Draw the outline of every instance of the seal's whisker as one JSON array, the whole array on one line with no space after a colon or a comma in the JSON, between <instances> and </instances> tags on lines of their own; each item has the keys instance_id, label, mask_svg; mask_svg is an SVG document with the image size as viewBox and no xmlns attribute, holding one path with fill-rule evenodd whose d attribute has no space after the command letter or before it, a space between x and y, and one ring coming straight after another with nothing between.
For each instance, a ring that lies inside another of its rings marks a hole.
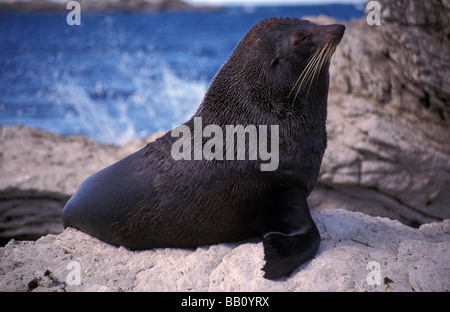
<instances>
[{"instance_id":1,"label":"seal's whisker","mask_svg":"<svg viewBox=\"0 0 450 312\"><path fill-rule=\"evenodd\" d=\"M322 62L323 56L321 53L317 63L314 68L312 72L311 76L308 82L308 88L306 94L307 97L309 94L310 89L316 77Z\"/></svg>"},{"instance_id":2,"label":"seal's whisker","mask_svg":"<svg viewBox=\"0 0 450 312\"><path fill-rule=\"evenodd\" d=\"M312 70L315 66L316 63L319 58L320 50L318 49L310 58L306 66L300 75L290 94L288 95L290 96L292 92L297 86L297 85L300 80L300 85L298 86L297 91L294 98L293 103L294 104L299 91L303 85L306 80L307 82L308 78L306 77L310 76Z\"/></svg>"},{"instance_id":3,"label":"seal's whisker","mask_svg":"<svg viewBox=\"0 0 450 312\"><path fill-rule=\"evenodd\" d=\"M312 59L316 56L317 52L317 51L311 56L310 57L307 62L307 66L305 68L299 76L297 80L291 90L288 96L289 97L290 97L292 93L295 89L297 85L307 69L310 64Z\"/></svg>"},{"instance_id":4,"label":"seal's whisker","mask_svg":"<svg viewBox=\"0 0 450 312\"><path fill-rule=\"evenodd\" d=\"M295 103L296 98L297 96L304 84L309 82L309 87L306 96L308 96L311 85L314 78L321 71L319 70L322 66L322 60L325 54L326 49L327 45L315 51L314 57L308 64L305 70L308 69L307 70L302 79L297 89L296 95L295 95L293 103Z\"/></svg>"},{"instance_id":5,"label":"seal's whisker","mask_svg":"<svg viewBox=\"0 0 450 312\"><path fill-rule=\"evenodd\" d=\"M302 79L302 82L297 91L296 97L303 85L309 82L309 86L311 86L313 80L315 75L316 75L317 68L320 66L320 62L322 57L323 50L320 50L320 52L317 57L314 63L311 67L307 77L305 77L304 82ZM307 92L306 96L308 96L309 92L309 87Z\"/></svg>"},{"instance_id":6,"label":"seal's whisker","mask_svg":"<svg viewBox=\"0 0 450 312\"><path fill-rule=\"evenodd\" d=\"M327 64L330 60L332 55L333 55L335 48L335 46L329 43L328 43L324 46L323 50L326 52L321 54L321 57L319 63L316 67L313 74L313 77L311 78L307 93L307 95L308 95L312 85L313 81L318 79L320 73L323 69L325 64Z\"/></svg>"},{"instance_id":7,"label":"seal's whisker","mask_svg":"<svg viewBox=\"0 0 450 312\"><path fill-rule=\"evenodd\" d=\"M304 77L301 82L299 87L301 88L305 82L306 82L313 76L311 76L314 72L315 69L319 63L321 58L322 52L322 50L317 50L316 54L315 52L315 56L314 60L312 60L308 67L308 69Z\"/></svg>"},{"instance_id":8,"label":"seal's whisker","mask_svg":"<svg viewBox=\"0 0 450 312\"><path fill-rule=\"evenodd\" d=\"M313 83L317 78L322 69L327 53L328 44L323 47L319 57L319 59L316 65L312 74L312 76L309 81L309 84L307 94L306 96L310 95L309 94L309 92Z\"/></svg>"},{"instance_id":9,"label":"seal's whisker","mask_svg":"<svg viewBox=\"0 0 450 312\"><path fill-rule=\"evenodd\" d=\"M325 53L322 54L322 59L321 57L320 63L316 70L314 79L318 80L317 79L320 73L323 69L325 64L326 64L329 59L330 45L331 44L327 43L324 48Z\"/></svg>"}]
</instances>

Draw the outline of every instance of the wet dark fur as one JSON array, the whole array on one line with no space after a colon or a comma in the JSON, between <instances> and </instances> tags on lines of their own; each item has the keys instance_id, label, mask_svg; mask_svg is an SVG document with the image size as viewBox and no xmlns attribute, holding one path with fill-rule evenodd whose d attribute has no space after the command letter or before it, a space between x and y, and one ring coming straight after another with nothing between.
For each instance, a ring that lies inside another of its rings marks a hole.
<instances>
[{"instance_id":1,"label":"wet dark fur","mask_svg":"<svg viewBox=\"0 0 450 312\"><path fill-rule=\"evenodd\" d=\"M195 115L203 118L203 127L213 123L225 129L225 125L279 125L280 137L279 155L280 161L277 171L261 172L259 161L173 160L170 153L172 145L179 138L172 138L170 132L139 151L87 178L64 208L63 217L65 227L74 227L112 244L125 246L134 249L146 249L158 247L190 247L230 241L237 241L256 236L263 237L266 263L265 270L267 278L276 278L291 273L296 267L314 256L320 243L320 236L310 215L306 200L316 181L327 141L325 126L329 77L327 64L312 83L309 93L301 89L294 102L292 91L309 58L323 43L330 42L337 46L345 30L341 25L319 26L304 20L272 18L259 23L247 33L212 81L203 101ZM185 123L193 130L193 118Z\"/></svg>"}]
</instances>

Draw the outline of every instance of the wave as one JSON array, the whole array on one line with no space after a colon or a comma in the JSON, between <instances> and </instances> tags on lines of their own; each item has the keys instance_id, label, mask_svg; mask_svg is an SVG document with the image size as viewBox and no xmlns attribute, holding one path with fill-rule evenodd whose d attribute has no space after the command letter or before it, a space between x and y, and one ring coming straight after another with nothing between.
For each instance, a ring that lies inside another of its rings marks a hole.
<instances>
[{"instance_id":1,"label":"wave","mask_svg":"<svg viewBox=\"0 0 450 312\"><path fill-rule=\"evenodd\" d=\"M129 71L130 82L127 89L123 89L105 86L98 81L92 89L73 79L67 79L57 83L55 87L59 100L57 104L65 107L65 118L68 124L72 125L72 129L66 129L65 132L80 133L104 144L122 144L130 140L147 136L159 131L170 130L175 126L184 122L193 115L196 109L201 102L207 87L206 82L179 78L168 66L163 64L158 67L143 67L138 74Z\"/></svg>"}]
</instances>

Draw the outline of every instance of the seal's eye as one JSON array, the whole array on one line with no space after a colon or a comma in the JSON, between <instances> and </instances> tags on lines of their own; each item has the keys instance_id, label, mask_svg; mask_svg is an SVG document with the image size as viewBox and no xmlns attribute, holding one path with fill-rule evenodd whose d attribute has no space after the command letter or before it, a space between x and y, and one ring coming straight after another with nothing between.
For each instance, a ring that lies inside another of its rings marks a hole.
<instances>
[{"instance_id":1,"label":"seal's eye","mask_svg":"<svg viewBox=\"0 0 450 312\"><path fill-rule=\"evenodd\" d=\"M304 35L300 35L293 38L292 38L293 40L291 41L293 46L295 46L306 43L310 39L310 35L306 35L308 34Z\"/></svg>"},{"instance_id":2,"label":"seal's eye","mask_svg":"<svg viewBox=\"0 0 450 312\"><path fill-rule=\"evenodd\" d=\"M279 59L277 58L273 58L271 61L270 66L273 67L277 66L279 63Z\"/></svg>"}]
</instances>

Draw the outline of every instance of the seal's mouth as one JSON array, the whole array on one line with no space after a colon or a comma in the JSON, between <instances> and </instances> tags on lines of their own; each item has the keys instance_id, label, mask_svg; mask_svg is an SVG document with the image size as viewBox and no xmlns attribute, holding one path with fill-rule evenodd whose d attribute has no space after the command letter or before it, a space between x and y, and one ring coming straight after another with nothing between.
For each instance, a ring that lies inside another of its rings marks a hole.
<instances>
[{"instance_id":1,"label":"seal's mouth","mask_svg":"<svg viewBox=\"0 0 450 312\"><path fill-rule=\"evenodd\" d=\"M297 97L301 89L307 85L309 85L305 96L308 96L310 90L313 82L316 80L319 75L329 62L342 38L345 31L345 25L334 24L325 26L322 42L308 60L307 64L301 73L288 96L289 98L293 95L295 90L295 95L292 103L295 103Z\"/></svg>"}]
</instances>

